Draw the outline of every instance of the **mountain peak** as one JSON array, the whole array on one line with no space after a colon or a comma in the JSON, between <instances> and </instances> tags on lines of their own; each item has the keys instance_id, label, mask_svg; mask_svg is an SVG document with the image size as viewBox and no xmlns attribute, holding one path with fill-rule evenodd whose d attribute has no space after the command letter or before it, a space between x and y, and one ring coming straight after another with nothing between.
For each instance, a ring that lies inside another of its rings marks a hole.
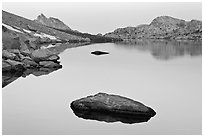
<instances>
[{"instance_id":1,"label":"mountain peak","mask_svg":"<svg viewBox=\"0 0 204 137\"><path fill-rule=\"evenodd\" d=\"M38 15L36 20L33 20L36 22L44 25L50 27L57 29L66 30L71 30L71 28L69 27L64 23L60 20L56 18L52 17L47 18L42 12L40 15Z\"/></svg>"},{"instance_id":2,"label":"mountain peak","mask_svg":"<svg viewBox=\"0 0 204 137\"><path fill-rule=\"evenodd\" d=\"M159 26L163 24L170 25L170 26L173 25L179 24L181 22L185 22L185 20L174 18L170 16L159 16L154 19L153 20L150 24L150 25Z\"/></svg>"}]
</instances>

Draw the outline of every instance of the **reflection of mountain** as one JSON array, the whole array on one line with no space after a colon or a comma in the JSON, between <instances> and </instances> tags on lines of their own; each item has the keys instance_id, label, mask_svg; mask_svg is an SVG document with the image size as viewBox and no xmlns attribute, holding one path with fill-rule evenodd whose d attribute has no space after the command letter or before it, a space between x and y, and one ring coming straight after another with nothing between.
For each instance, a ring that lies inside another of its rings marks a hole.
<instances>
[{"instance_id":1,"label":"reflection of mountain","mask_svg":"<svg viewBox=\"0 0 204 137\"><path fill-rule=\"evenodd\" d=\"M128 115L112 113L99 112L89 111L80 111L74 110L74 114L80 118L93 120L102 121L109 123L113 122L117 122L119 121L123 123L130 124L145 122L146 122L152 117L141 115Z\"/></svg>"},{"instance_id":2,"label":"reflection of mountain","mask_svg":"<svg viewBox=\"0 0 204 137\"><path fill-rule=\"evenodd\" d=\"M61 68L40 68L38 69L28 69L22 72L2 72L2 87L4 87L11 83L12 82L16 80L20 77L23 76L21 77L25 77L31 74L36 75L34 76L39 76L46 75L50 73L59 69Z\"/></svg>"},{"instance_id":3,"label":"reflection of mountain","mask_svg":"<svg viewBox=\"0 0 204 137\"><path fill-rule=\"evenodd\" d=\"M202 55L202 41L179 41L157 40L136 40L132 41L124 41L116 43L117 48L118 47L121 47L129 49L135 49L143 51L150 51L153 56L158 59L166 60L174 58L181 56L187 55L194 56L198 56Z\"/></svg>"}]
</instances>

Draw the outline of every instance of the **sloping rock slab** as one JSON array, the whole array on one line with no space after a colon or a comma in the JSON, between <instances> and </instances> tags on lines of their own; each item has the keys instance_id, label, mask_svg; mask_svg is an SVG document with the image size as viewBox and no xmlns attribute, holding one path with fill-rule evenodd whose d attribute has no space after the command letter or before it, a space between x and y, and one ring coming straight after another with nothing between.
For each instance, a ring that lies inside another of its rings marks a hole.
<instances>
[{"instance_id":1,"label":"sloping rock slab","mask_svg":"<svg viewBox=\"0 0 204 137\"><path fill-rule=\"evenodd\" d=\"M110 54L108 52L98 51L94 51L92 52L91 53L91 54L98 55Z\"/></svg>"},{"instance_id":2,"label":"sloping rock slab","mask_svg":"<svg viewBox=\"0 0 204 137\"><path fill-rule=\"evenodd\" d=\"M139 102L133 100L128 98L117 95L112 95L104 93L98 93L98 94L79 99L71 103L71 107L75 114L76 115L85 119L91 119L101 121L109 122L113 122L120 121L124 123L133 123L146 122L152 117L156 115L156 112L152 109Z\"/></svg>"}]
</instances>

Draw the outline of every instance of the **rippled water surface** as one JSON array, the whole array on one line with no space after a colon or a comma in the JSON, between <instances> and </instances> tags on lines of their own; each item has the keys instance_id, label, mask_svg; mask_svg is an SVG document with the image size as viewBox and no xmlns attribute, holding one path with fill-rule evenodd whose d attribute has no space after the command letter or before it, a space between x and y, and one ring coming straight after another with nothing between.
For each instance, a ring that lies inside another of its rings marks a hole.
<instances>
[{"instance_id":1,"label":"rippled water surface","mask_svg":"<svg viewBox=\"0 0 204 137\"><path fill-rule=\"evenodd\" d=\"M177 42L162 42L152 41L150 42L132 42L97 44L81 47L68 49L60 54L61 59L62 69L57 70L45 75L36 76L30 75L25 78L21 77L11 83L3 88L2 123L3 134L201 134L202 116L201 105L202 107L202 89L201 85L202 77L202 70L201 43L185 42L175 43ZM69 104L74 100L90 95L97 94L95 93L102 92L124 96L141 102L155 110L157 114L147 122L131 124L126 124L119 122L108 123L103 121L89 120L78 118L72 111ZM108 52L111 54L96 56L90 53L97 50Z\"/></svg>"}]
</instances>

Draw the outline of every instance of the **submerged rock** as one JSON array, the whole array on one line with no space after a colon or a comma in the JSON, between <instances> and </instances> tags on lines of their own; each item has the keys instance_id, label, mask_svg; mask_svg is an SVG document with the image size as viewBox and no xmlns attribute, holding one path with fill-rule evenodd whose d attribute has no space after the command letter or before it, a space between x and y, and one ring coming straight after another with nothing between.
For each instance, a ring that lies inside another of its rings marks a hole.
<instances>
[{"instance_id":1,"label":"submerged rock","mask_svg":"<svg viewBox=\"0 0 204 137\"><path fill-rule=\"evenodd\" d=\"M139 102L133 100L128 98L117 95L113 95L104 93L98 93L98 94L79 99L71 103L71 107L75 114L80 117L87 119L92 119L102 121L111 122L120 121L124 123L132 123L145 122L147 121L157 113L152 109Z\"/></svg>"},{"instance_id":2,"label":"submerged rock","mask_svg":"<svg viewBox=\"0 0 204 137\"><path fill-rule=\"evenodd\" d=\"M108 52L98 51L94 51L92 52L91 53L91 54L98 55L110 54Z\"/></svg>"}]
</instances>

